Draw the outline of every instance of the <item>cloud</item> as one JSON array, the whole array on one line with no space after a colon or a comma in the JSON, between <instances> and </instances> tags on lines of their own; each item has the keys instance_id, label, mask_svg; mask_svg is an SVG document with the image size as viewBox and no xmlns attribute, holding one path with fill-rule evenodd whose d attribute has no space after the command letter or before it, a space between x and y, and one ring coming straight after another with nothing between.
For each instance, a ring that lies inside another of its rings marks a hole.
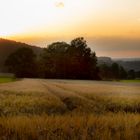
<instances>
[{"instance_id":1,"label":"cloud","mask_svg":"<svg viewBox=\"0 0 140 140\"><path fill-rule=\"evenodd\" d=\"M62 2L56 2L55 5L57 8L63 8L64 7L64 3Z\"/></svg>"}]
</instances>

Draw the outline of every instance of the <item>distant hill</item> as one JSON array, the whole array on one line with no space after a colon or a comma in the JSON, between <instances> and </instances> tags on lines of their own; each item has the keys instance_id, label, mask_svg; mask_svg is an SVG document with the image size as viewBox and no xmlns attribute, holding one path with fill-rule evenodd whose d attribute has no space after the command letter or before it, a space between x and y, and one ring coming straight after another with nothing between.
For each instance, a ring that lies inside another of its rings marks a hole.
<instances>
[{"instance_id":1,"label":"distant hill","mask_svg":"<svg viewBox=\"0 0 140 140\"><path fill-rule=\"evenodd\" d=\"M128 62L131 61L129 62L134 61L140 61L140 58L116 58L112 60L117 61L123 61Z\"/></svg>"},{"instance_id":2,"label":"distant hill","mask_svg":"<svg viewBox=\"0 0 140 140\"><path fill-rule=\"evenodd\" d=\"M0 72L1 72L5 71L4 64L7 57L13 52L17 49L23 47L27 47L32 48L35 53L38 54L42 51L42 48L34 46L29 45L24 43L18 42L11 40L4 39L0 38Z\"/></svg>"},{"instance_id":3,"label":"distant hill","mask_svg":"<svg viewBox=\"0 0 140 140\"><path fill-rule=\"evenodd\" d=\"M99 66L101 64L107 63L106 64L110 65L114 62L113 61L110 57L98 57L97 60L98 58L98 62Z\"/></svg>"},{"instance_id":4,"label":"distant hill","mask_svg":"<svg viewBox=\"0 0 140 140\"><path fill-rule=\"evenodd\" d=\"M110 65L115 62L119 64L125 68L127 70L131 70L132 69L136 71L140 71L140 58L123 58L113 59L109 57L98 57L98 65L100 65L105 63L109 65Z\"/></svg>"},{"instance_id":5,"label":"distant hill","mask_svg":"<svg viewBox=\"0 0 140 140\"><path fill-rule=\"evenodd\" d=\"M140 61L136 60L131 61L133 60L129 61L115 61L118 63L123 66L126 70L132 70L132 69L136 71L140 71Z\"/></svg>"}]
</instances>

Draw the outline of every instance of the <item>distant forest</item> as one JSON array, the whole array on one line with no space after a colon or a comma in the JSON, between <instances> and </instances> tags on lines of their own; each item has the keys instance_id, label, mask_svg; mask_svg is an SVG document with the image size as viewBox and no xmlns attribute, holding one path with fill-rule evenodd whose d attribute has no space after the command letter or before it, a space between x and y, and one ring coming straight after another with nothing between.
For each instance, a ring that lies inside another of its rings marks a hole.
<instances>
[{"instance_id":1,"label":"distant forest","mask_svg":"<svg viewBox=\"0 0 140 140\"><path fill-rule=\"evenodd\" d=\"M18 42L8 40L0 39L0 69L3 73L4 72L14 73L16 77L34 77L41 78L76 79L83 79L106 80L113 80L128 79L132 79L139 78L140 76L140 72L139 70L135 71L134 69L129 69L129 70L123 67L122 63L121 63L114 61L105 61L110 59L103 58L105 59L97 58L97 57L95 52L91 51L90 46L89 48L86 42L86 40L82 37L78 37L80 38L73 39L69 44L65 42L55 42L51 44L46 48L41 48Z\"/></svg>"}]
</instances>

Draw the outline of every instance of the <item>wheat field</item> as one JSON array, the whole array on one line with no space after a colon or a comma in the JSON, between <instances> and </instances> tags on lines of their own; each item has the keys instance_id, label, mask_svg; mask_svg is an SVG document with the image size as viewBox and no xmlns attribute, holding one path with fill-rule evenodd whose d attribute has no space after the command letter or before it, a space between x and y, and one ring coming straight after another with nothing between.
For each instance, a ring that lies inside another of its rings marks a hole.
<instances>
[{"instance_id":1,"label":"wheat field","mask_svg":"<svg viewBox=\"0 0 140 140\"><path fill-rule=\"evenodd\" d=\"M93 81L75 80L55 80L33 79L23 79L18 81L4 84L0 84L0 140L139 140L140 138L140 83L130 83Z\"/></svg>"}]
</instances>

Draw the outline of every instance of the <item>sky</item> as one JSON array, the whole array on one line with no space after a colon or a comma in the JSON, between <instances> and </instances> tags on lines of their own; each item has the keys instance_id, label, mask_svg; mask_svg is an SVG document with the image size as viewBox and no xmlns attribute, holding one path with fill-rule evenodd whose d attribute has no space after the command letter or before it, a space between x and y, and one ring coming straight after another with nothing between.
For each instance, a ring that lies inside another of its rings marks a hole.
<instances>
[{"instance_id":1,"label":"sky","mask_svg":"<svg viewBox=\"0 0 140 140\"><path fill-rule=\"evenodd\" d=\"M23 42L42 47L47 47L47 45L53 42L60 41L65 41L69 43L71 40L77 37L83 37L87 40L88 46L92 48L92 50L96 52L97 56L109 56L115 58L125 58L140 57L140 0L0 0L0 37L14 40Z\"/></svg>"}]
</instances>

